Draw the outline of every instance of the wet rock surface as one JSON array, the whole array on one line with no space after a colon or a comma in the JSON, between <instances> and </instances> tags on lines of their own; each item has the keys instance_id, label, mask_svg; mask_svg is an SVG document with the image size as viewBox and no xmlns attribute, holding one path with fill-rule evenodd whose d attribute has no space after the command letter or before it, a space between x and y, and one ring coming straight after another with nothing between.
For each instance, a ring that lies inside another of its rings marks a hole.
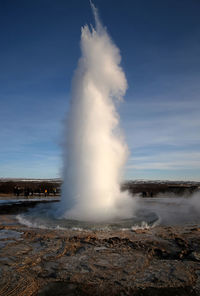
<instances>
[{"instance_id":1,"label":"wet rock surface","mask_svg":"<svg viewBox=\"0 0 200 296\"><path fill-rule=\"evenodd\" d=\"M0 296L11 296L18 295L22 296L35 295L41 296L52 295L135 295L163 295L200 295L200 225L178 227L156 227L148 230L104 232L100 231L93 232L87 231L51 230L30 228L19 225L12 215L2 215L0 226Z\"/></svg>"}]
</instances>

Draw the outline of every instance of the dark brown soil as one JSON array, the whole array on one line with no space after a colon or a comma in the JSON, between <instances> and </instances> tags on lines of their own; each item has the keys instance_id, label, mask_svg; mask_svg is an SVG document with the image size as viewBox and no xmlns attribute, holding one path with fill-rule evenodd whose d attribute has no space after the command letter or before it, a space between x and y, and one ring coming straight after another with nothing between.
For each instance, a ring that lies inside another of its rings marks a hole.
<instances>
[{"instance_id":1,"label":"dark brown soil","mask_svg":"<svg viewBox=\"0 0 200 296\"><path fill-rule=\"evenodd\" d=\"M23 296L36 295L40 296L89 295L107 295L166 296L176 296L200 295L200 225L180 227L157 227L147 230L104 232L100 231L94 232L87 232L39 229L29 228L18 224L13 215L1 215L0 234L0 296Z\"/></svg>"}]
</instances>

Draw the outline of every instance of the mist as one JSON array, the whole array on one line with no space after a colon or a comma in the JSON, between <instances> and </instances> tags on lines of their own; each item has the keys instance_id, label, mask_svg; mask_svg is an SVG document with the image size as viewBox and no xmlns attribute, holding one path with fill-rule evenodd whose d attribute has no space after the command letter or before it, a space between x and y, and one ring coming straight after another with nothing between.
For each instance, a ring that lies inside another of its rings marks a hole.
<instances>
[{"instance_id":1,"label":"mist","mask_svg":"<svg viewBox=\"0 0 200 296\"><path fill-rule=\"evenodd\" d=\"M95 20L95 28L87 25L81 29L81 56L73 78L71 92L71 102L66 122L64 137L64 147L63 156L64 168L63 175L64 183L62 189L62 197L58 212L61 217L82 220L109 220L123 218L129 218L133 216L134 200L127 192L120 192L120 184L123 174L123 167L127 159L128 153L128 149L119 126L119 116L116 110L116 105L122 100L127 88L127 83L125 75L120 65L121 59L119 50L113 42L100 21L97 10L91 2L91 5Z\"/></svg>"},{"instance_id":2,"label":"mist","mask_svg":"<svg viewBox=\"0 0 200 296\"><path fill-rule=\"evenodd\" d=\"M178 225L195 224L199 223L200 211L200 192L197 191L191 194L187 193L180 196L171 192L162 193L158 194L155 198L140 198L137 202L137 209L139 212L142 211L158 216L158 220L155 225L168 225L166 226L174 225Z\"/></svg>"},{"instance_id":3,"label":"mist","mask_svg":"<svg viewBox=\"0 0 200 296\"><path fill-rule=\"evenodd\" d=\"M194 208L196 211L197 212L200 214L200 193L199 191L194 193L193 194L189 202L190 202L190 203Z\"/></svg>"}]
</instances>

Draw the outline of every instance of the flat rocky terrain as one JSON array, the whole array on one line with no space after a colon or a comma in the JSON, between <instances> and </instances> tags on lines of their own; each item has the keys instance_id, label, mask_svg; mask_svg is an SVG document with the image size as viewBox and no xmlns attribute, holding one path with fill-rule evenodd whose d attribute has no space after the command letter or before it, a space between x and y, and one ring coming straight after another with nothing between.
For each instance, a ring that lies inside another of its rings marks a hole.
<instances>
[{"instance_id":1,"label":"flat rocky terrain","mask_svg":"<svg viewBox=\"0 0 200 296\"><path fill-rule=\"evenodd\" d=\"M0 222L0 296L23 296L36 295L40 296L73 295L142 295L161 296L176 295L184 296L193 295L200 295L200 225L177 227L156 227L144 230L106 232L99 231L93 232L87 231L53 230L29 228L19 224L14 215L2 214Z\"/></svg>"}]
</instances>

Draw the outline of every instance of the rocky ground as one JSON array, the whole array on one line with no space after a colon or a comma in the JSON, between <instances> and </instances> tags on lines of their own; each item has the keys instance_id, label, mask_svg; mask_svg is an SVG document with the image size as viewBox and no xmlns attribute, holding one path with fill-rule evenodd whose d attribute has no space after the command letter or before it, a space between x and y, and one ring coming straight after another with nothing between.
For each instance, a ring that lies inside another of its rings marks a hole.
<instances>
[{"instance_id":1,"label":"rocky ground","mask_svg":"<svg viewBox=\"0 0 200 296\"><path fill-rule=\"evenodd\" d=\"M44 296L69 295L144 295L161 296L170 295L200 295L200 225L180 227L157 227L147 230L107 232L89 232L37 229L26 227L18 224L14 215L1 215L0 230L0 296L26 296L33 295Z\"/></svg>"}]
</instances>

